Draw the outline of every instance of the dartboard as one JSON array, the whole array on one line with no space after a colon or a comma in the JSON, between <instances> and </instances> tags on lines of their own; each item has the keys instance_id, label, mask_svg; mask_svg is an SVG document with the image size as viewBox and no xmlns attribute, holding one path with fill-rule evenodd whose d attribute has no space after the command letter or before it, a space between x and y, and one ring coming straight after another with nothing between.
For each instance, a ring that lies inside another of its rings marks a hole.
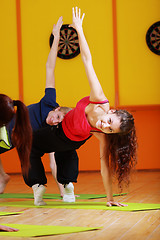
<instances>
[{"instance_id":1,"label":"dartboard","mask_svg":"<svg viewBox=\"0 0 160 240\"><path fill-rule=\"evenodd\" d=\"M152 52L158 55L160 55L160 21L157 22L152 25L151 26L148 30L146 36L146 41L149 48Z\"/></svg>"},{"instance_id":2,"label":"dartboard","mask_svg":"<svg viewBox=\"0 0 160 240\"><path fill-rule=\"evenodd\" d=\"M58 49L58 57L64 59L70 59L76 57L80 52L78 37L77 31L73 28L68 26L70 25L69 24L65 24L64 26L63 24L60 30L60 37ZM51 33L49 41L50 46L51 48L54 38L53 33L52 35Z\"/></svg>"}]
</instances>

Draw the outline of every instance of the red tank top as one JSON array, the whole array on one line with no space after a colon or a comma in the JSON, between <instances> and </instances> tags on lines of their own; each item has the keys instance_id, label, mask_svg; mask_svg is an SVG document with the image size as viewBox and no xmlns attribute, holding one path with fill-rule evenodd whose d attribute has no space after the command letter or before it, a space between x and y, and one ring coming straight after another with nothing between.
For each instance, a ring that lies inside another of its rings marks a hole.
<instances>
[{"instance_id":1,"label":"red tank top","mask_svg":"<svg viewBox=\"0 0 160 240\"><path fill-rule=\"evenodd\" d=\"M78 102L75 108L68 112L65 116L62 122L62 127L64 132L67 137L73 141L81 141L86 139L91 135L90 131L91 133L92 128L88 122L85 114L85 110L86 106L90 103L97 104L104 104L110 102L107 100L100 102L93 102L89 101L89 96L88 96L86 97L85 97Z\"/></svg>"}]
</instances>

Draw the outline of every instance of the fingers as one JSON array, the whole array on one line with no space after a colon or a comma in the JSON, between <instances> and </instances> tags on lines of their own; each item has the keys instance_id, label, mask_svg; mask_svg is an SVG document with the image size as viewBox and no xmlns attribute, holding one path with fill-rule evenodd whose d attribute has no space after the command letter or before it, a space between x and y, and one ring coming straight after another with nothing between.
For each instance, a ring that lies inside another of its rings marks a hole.
<instances>
[{"instance_id":1,"label":"fingers","mask_svg":"<svg viewBox=\"0 0 160 240\"><path fill-rule=\"evenodd\" d=\"M124 207L129 205L125 204L121 204L121 206L125 206Z\"/></svg>"},{"instance_id":2,"label":"fingers","mask_svg":"<svg viewBox=\"0 0 160 240\"><path fill-rule=\"evenodd\" d=\"M57 22L57 26L60 27L62 26L63 22L62 18L63 19L62 15L58 20Z\"/></svg>"},{"instance_id":3,"label":"fingers","mask_svg":"<svg viewBox=\"0 0 160 240\"><path fill-rule=\"evenodd\" d=\"M76 7L75 17L79 17L78 14L78 7Z\"/></svg>"},{"instance_id":4,"label":"fingers","mask_svg":"<svg viewBox=\"0 0 160 240\"><path fill-rule=\"evenodd\" d=\"M61 17L63 16L59 17L58 22L62 22L63 17Z\"/></svg>"},{"instance_id":5,"label":"fingers","mask_svg":"<svg viewBox=\"0 0 160 240\"><path fill-rule=\"evenodd\" d=\"M82 23L85 15L85 14L86 13L83 13L82 17L81 21L82 19Z\"/></svg>"},{"instance_id":6,"label":"fingers","mask_svg":"<svg viewBox=\"0 0 160 240\"><path fill-rule=\"evenodd\" d=\"M84 12L81 19L81 10L80 7L78 10L78 7L75 7L75 10L73 6L72 11L73 18L78 18L82 20L80 21L83 21L85 15Z\"/></svg>"},{"instance_id":7,"label":"fingers","mask_svg":"<svg viewBox=\"0 0 160 240\"><path fill-rule=\"evenodd\" d=\"M59 34L61 27L63 23L63 19L62 21L63 17L61 16L58 20L56 24L53 25L53 28L52 33L54 36Z\"/></svg>"},{"instance_id":8,"label":"fingers","mask_svg":"<svg viewBox=\"0 0 160 240\"><path fill-rule=\"evenodd\" d=\"M11 228L9 228L8 231L11 232L15 232L19 231L19 229Z\"/></svg>"},{"instance_id":9,"label":"fingers","mask_svg":"<svg viewBox=\"0 0 160 240\"><path fill-rule=\"evenodd\" d=\"M19 231L19 229L14 228L2 225L0 225L0 230L7 231L8 232L12 232Z\"/></svg>"},{"instance_id":10,"label":"fingers","mask_svg":"<svg viewBox=\"0 0 160 240\"><path fill-rule=\"evenodd\" d=\"M107 202L107 206L111 207L113 205L109 202Z\"/></svg>"},{"instance_id":11,"label":"fingers","mask_svg":"<svg viewBox=\"0 0 160 240\"><path fill-rule=\"evenodd\" d=\"M72 9L72 16L75 17L74 6Z\"/></svg>"},{"instance_id":12,"label":"fingers","mask_svg":"<svg viewBox=\"0 0 160 240\"><path fill-rule=\"evenodd\" d=\"M128 206L128 205L116 202L112 201L108 201L107 204L107 206L112 207L110 206L114 206L123 207Z\"/></svg>"}]
</instances>

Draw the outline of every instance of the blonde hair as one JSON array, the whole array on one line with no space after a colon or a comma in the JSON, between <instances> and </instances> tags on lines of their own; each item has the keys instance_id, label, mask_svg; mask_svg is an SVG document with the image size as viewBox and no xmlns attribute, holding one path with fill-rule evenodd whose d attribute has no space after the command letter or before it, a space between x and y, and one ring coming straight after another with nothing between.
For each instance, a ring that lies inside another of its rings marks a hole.
<instances>
[{"instance_id":1,"label":"blonde hair","mask_svg":"<svg viewBox=\"0 0 160 240\"><path fill-rule=\"evenodd\" d=\"M64 113L65 116L70 110L71 112L72 108L68 107L60 107L60 111L63 113Z\"/></svg>"}]
</instances>

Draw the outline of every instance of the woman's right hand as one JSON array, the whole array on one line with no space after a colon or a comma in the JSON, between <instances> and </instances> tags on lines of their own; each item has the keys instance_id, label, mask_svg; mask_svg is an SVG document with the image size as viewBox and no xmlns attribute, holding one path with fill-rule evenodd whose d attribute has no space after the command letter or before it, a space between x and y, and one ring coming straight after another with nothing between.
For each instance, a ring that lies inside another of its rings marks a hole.
<instances>
[{"instance_id":1,"label":"woman's right hand","mask_svg":"<svg viewBox=\"0 0 160 240\"><path fill-rule=\"evenodd\" d=\"M72 15L73 19L72 20L72 24L69 26L75 28L77 31L82 29L82 25L85 14L83 13L81 18L81 9L77 7L74 9L74 6L72 9Z\"/></svg>"}]
</instances>

